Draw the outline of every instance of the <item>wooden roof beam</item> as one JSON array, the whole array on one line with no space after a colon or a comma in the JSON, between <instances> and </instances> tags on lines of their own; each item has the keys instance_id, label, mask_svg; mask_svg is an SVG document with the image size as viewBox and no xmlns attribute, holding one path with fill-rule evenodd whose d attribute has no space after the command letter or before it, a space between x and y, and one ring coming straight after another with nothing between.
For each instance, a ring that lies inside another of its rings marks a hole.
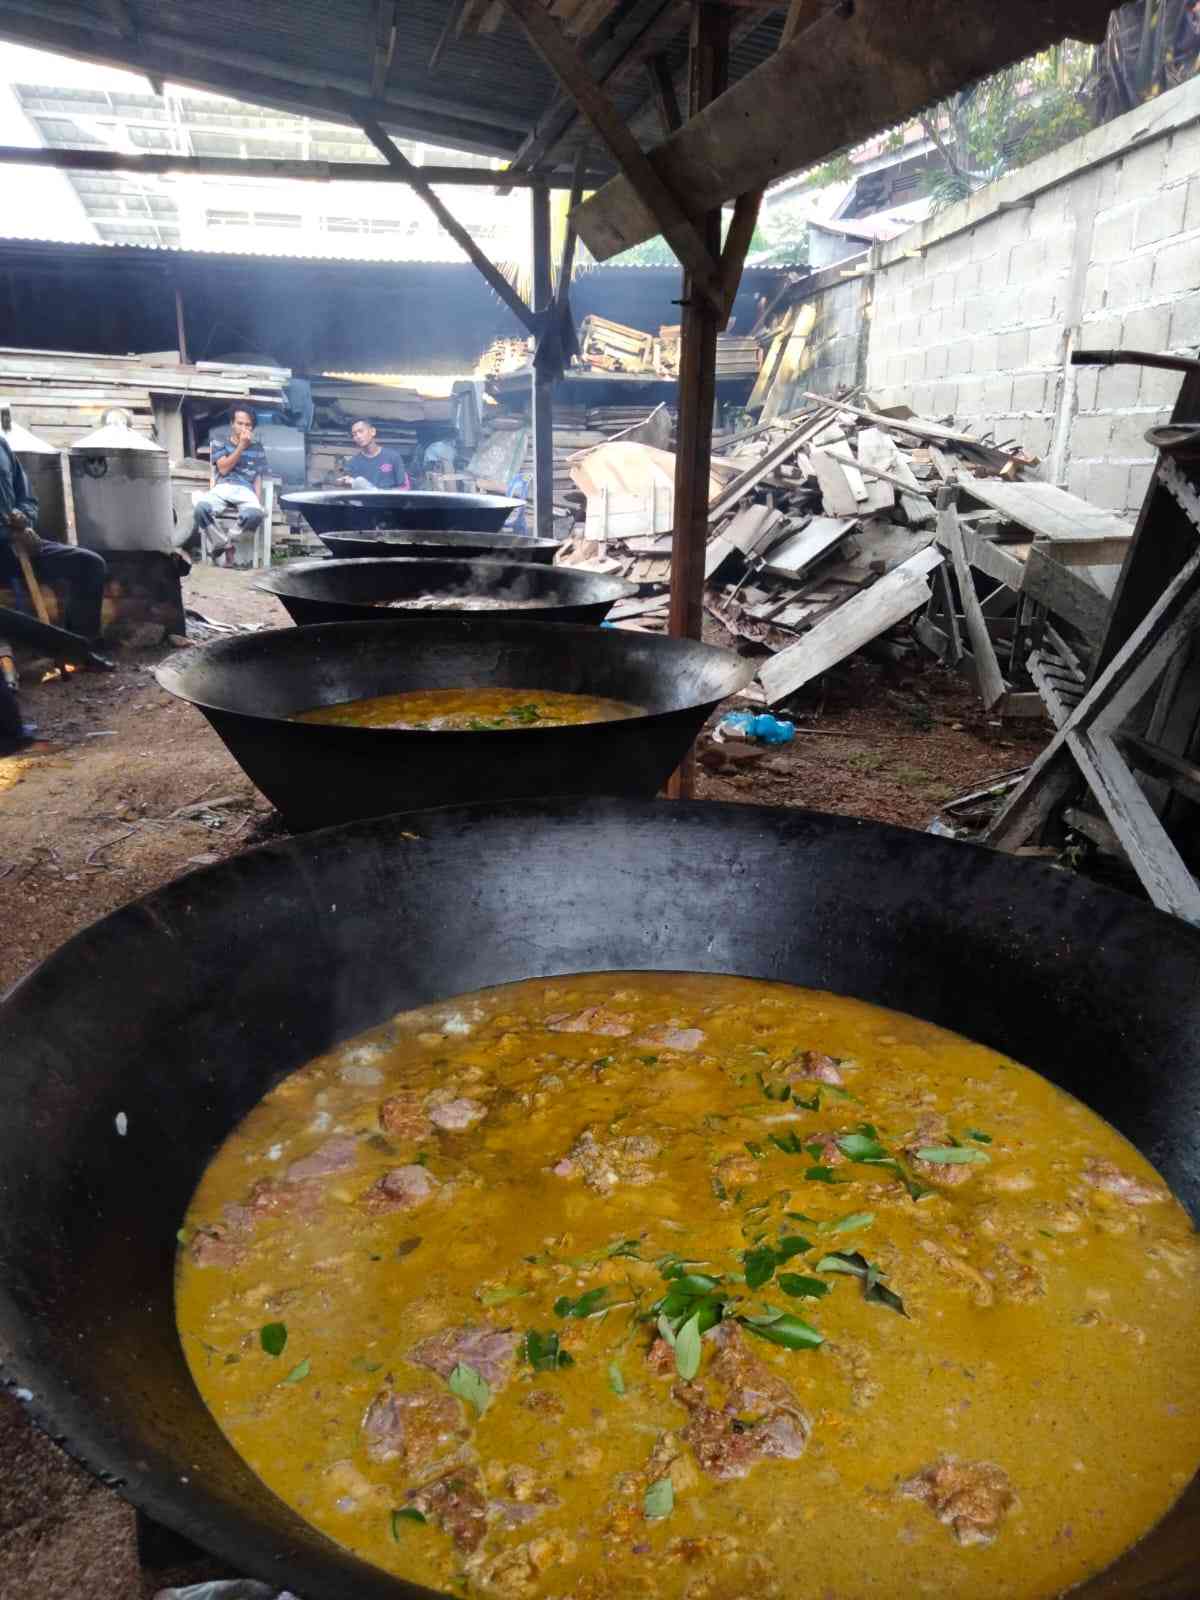
<instances>
[{"instance_id":1,"label":"wooden roof beam","mask_svg":"<svg viewBox=\"0 0 1200 1600\"><path fill-rule=\"evenodd\" d=\"M363 121L363 132L392 168L401 173L434 215L438 222L466 254L500 299L533 335L538 333L542 323L509 282L480 249L470 234L453 216L423 177L422 170L409 162L378 123Z\"/></svg>"},{"instance_id":2,"label":"wooden roof beam","mask_svg":"<svg viewBox=\"0 0 1200 1600\"><path fill-rule=\"evenodd\" d=\"M383 97L396 46L398 23L398 0L372 0L373 41L370 74L370 96L378 100Z\"/></svg>"},{"instance_id":3,"label":"wooden roof beam","mask_svg":"<svg viewBox=\"0 0 1200 1600\"><path fill-rule=\"evenodd\" d=\"M661 232L691 276L695 284L716 309L723 312L724 300L719 269L696 225L678 200L677 194L658 174L619 113L561 30L537 0L503 0L509 10L521 24L532 43L608 147L643 209L655 219L654 233ZM584 204L576 213L587 211Z\"/></svg>"},{"instance_id":4,"label":"wooden roof beam","mask_svg":"<svg viewBox=\"0 0 1200 1600\"><path fill-rule=\"evenodd\" d=\"M657 178L674 194L687 195L689 210L697 214L849 148L884 127L899 123L969 83L1068 36L1102 39L1112 0L1012 0L1000 7L992 0L844 0L834 12L826 12L645 157ZM663 231L660 220L626 170L581 205L578 220L579 234L597 260L604 260Z\"/></svg>"}]
</instances>

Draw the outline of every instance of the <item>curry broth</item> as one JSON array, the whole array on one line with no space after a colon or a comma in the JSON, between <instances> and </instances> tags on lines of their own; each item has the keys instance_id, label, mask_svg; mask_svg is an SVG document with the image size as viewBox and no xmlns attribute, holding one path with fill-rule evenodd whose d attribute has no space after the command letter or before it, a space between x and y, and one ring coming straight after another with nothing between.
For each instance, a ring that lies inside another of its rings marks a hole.
<instances>
[{"instance_id":1,"label":"curry broth","mask_svg":"<svg viewBox=\"0 0 1200 1600\"><path fill-rule=\"evenodd\" d=\"M479 687L475 688L407 691L314 708L294 715L299 721L373 728L426 729L433 731L501 731L531 727L547 727L622 720L641 715L643 708L616 700L561 691Z\"/></svg>"},{"instance_id":2,"label":"curry broth","mask_svg":"<svg viewBox=\"0 0 1200 1600\"><path fill-rule=\"evenodd\" d=\"M1104 1567L1166 1512L1200 1460L1200 1252L1190 1221L1148 1163L1107 1124L1040 1076L964 1039L897 1013L815 992L724 976L609 974L518 984L405 1015L291 1074L234 1131L201 1180L187 1218L177 1280L177 1322L195 1381L222 1429L264 1482L330 1537L380 1566L438 1590L515 1596L823 1596L1041 1597L1056 1594ZM697 1343L694 1336L717 1297L725 1319ZM653 1310L666 1294L671 1350Z\"/></svg>"}]
</instances>

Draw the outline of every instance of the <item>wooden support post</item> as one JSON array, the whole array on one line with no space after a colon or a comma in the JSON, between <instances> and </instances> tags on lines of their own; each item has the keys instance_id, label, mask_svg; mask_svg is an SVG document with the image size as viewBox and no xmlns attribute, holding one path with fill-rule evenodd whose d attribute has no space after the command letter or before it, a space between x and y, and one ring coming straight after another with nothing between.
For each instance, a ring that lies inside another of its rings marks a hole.
<instances>
[{"instance_id":1,"label":"wooden support post","mask_svg":"<svg viewBox=\"0 0 1200 1600\"><path fill-rule=\"evenodd\" d=\"M682 127L683 118L666 55L659 54L649 59L646 65L653 96L665 137Z\"/></svg>"},{"instance_id":2,"label":"wooden support post","mask_svg":"<svg viewBox=\"0 0 1200 1600\"><path fill-rule=\"evenodd\" d=\"M177 346L181 363L187 364L189 359L186 339L183 298L181 290L177 285L174 290L174 298L177 340Z\"/></svg>"},{"instance_id":3,"label":"wooden support post","mask_svg":"<svg viewBox=\"0 0 1200 1600\"><path fill-rule=\"evenodd\" d=\"M534 533L541 540L553 535L553 403L554 375L535 362L533 371ZM545 313L541 338L554 338L552 320L554 309L551 276L550 202L548 189L541 185L531 193L532 251L533 270L532 295L535 314Z\"/></svg>"},{"instance_id":4,"label":"wooden support post","mask_svg":"<svg viewBox=\"0 0 1200 1600\"><path fill-rule=\"evenodd\" d=\"M701 294L691 273L684 273L682 304L669 630L672 637L701 638L709 507L712 425L715 391L717 334L723 318L710 300ZM729 13L711 0L701 0L693 12L690 46L689 115L694 116L725 90L728 76ZM695 793L695 755L690 751L667 785L670 798L688 799ZM706 249L712 260L719 257L721 216L718 208L703 218L702 233Z\"/></svg>"}]
</instances>

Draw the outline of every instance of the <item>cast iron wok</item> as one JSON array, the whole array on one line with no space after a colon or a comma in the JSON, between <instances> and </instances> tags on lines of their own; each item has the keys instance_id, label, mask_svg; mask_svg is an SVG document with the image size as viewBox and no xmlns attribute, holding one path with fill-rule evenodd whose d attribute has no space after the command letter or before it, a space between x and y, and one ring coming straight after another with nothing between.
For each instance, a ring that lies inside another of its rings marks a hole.
<instances>
[{"instance_id":1,"label":"cast iron wok","mask_svg":"<svg viewBox=\"0 0 1200 1600\"><path fill-rule=\"evenodd\" d=\"M301 512L317 534L364 527L496 531L523 502L503 496L426 491L342 489L292 492L281 497L282 507Z\"/></svg>"},{"instance_id":2,"label":"cast iron wok","mask_svg":"<svg viewBox=\"0 0 1200 1600\"><path fill-rule=\"evenodd\" d=\"M731 652L699 643L579 625L535 623L483 614L330 623L244 635L176 653L156 669L160 686L199 707L254 784L273 802L294 830L436 805L560 794L655 794L668 779L717 703L749 683L754 667ZM541 689L610 697L645 709L627 720L554 727L472 731L401 730L314 724L293 720L296 713L315 707L412 689L513 686L533 701Z\"/></svg>"},{"instance_id":3,"label":"cast iron wok","mask_svg":"<svg viewBox=\"0 0 1200 1600\"><path fill-rule=\"evenodd\" d=\"M1153 1159L1193 1214L1200 1203L1200 932L1122 896L1039 865L901 829L813 813L738 806L579 799L388 817L266 846L180 879L78 934L0 1004L6 1106L0 1129L0 1361L39 1422L138 1506L244 1572L313 1600L396 1600L428 1594L357 1561L305 1524L256 1480L218 1430L193 1387L173 1327L175 1232L203 1167L236 1123L285 1073L400 1010L500 982L601 969L713 971L807 984L902 1009L1014 1055L1082 1097ZM1072 1592L1081 1600L1191 1600L1200 1590L1200 1498L1195 1481L1173 1513L1106 1574Z\"/></svg>"},{"instance_id":4,"label":"cast iron wok","mask_svg":"<svg viewBox=\"0 0 1200 1600\"><path fill-rule=\"evenodd\" d=\"M320 539L335 559L350 559L364 557L402 557L436 559L486 557L549 565L560 547L560 541L503 533L476 533L463 531L414 529L383 531L356 528L349 531L319 534Z\"/></svg>"},{"instance_id":5,"label":"cast iron wok","mask_svg":"<svg viewBox=\"0 0 1200 1600\"><path fill-rule=\"evenodd\" d=\"M637 586L599 573L499 560L427 560L370 558L351 560L302 560L262 573L253 586L278 598L298 625L331 621L380 620L464 615L452 605L430 606L411 611L388 609L386 602L430 595L445 597L487 597L491 602L486 614L533 622L559 622L598 625L617 600L637 596Z\"/></svg>"}]
</instances>

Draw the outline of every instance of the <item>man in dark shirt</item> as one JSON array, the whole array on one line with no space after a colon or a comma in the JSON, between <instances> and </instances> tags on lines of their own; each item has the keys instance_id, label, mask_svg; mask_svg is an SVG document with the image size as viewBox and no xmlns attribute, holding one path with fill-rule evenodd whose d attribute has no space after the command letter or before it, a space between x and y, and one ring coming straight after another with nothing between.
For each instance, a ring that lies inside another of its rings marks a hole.
<instances>
[{"instance_id":1,"label":"man in dark shirt","mask_svg":"<svg viewBox=\"0 0 1200 1600\"><path fill-rule=\"evenodd\" d=\"M39 507L24 470L5 439L0 433L0 584L7 586L22 575L16 551L28 554L34 574L48 584L65 583L68 592L65 627L93 643L99 641L103 590L107 569L103 558L94 551L42 539L35 533ZM22 722L14 693L0 679L0 738L30 736L33 727ZM111 668L112 664L95 653L88 665L96 669Z\"/></svg>"},{"instance_id":2,"label":"man in dark shirt","mask_svg":"<svg viewBox=\"0 0 1200 1600\"><path fill-rule=\"evenodd\" d=\"M371 422L361 418L352 424L351 435L359 452L346 463L345 474L338 482L344 487L384 489L409 489L410 482L403 460L398 451L378 444L376 438L377 430Z\"/></svg>"},{"instance_id":3,"label":"man in dark shirt","mask_svg":"<svg viewBox=\"0 0 1200 1600\"><path fill-rule=\"evenodd\" d=\"M215 533L214 519L223 510L236 507L240 531L252 533L260 527L264 516L261 498L263 475L267 467L266 451L254 437L255 415L249 407L237 407L232 413L230 430L226 439L215 436L210 440L210 458L212 469L212 487L195 504L191 539L197 539L203 527L211 529L218 550L230 549L231 541Z\"/></svg>"}]
</instances>

